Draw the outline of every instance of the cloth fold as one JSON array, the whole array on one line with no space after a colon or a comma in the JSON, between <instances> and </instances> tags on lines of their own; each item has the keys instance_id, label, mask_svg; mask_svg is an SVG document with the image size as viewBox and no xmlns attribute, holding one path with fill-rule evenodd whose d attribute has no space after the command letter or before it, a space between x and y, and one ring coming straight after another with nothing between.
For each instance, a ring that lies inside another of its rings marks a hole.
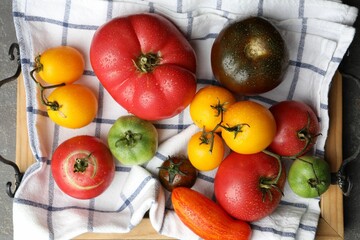
<instances>
[{"instance_id":1,"label":"cloth fold","mask_svg":"<svg viewBox=\"0 0 360 240\"><path fill-rule=\"evenodd\" d=\"M142 166L126 167L117 162L115 178L109 188L99 197L89 200L76 200L62 193L52 178L50 168L52 153L60 143L71 137L83 134L94 135L106 141L108 131L117 118L128 113L116 103L98 81L90 65L89 52L92 37L97 28L112 18L142 12L153 12L167 17L183 32L195 50L198 60L197 74L198 89L216 82L211 71L210 52L212 44L220 30L231 21L252 16L261 16L267 18L279 29L287 44L289 52L289 64L282 84L272 91L248 98L267 106L288 99L304 101L313 107L319 117L321 125L321 134L314 149L315 154L323 157L325 143L329 126L328 105L328 92L333 75L352 41L355 31L352 26L357 16L357 9L343 4L339 1L313 0L275 0L269 1L257 0L211 0L207 1L197 0L188 1L180 0L135 0L131 1L79 0L13 0L13 15L16 32L20 47L20 54L26 92L27 122L30 145L37 162L26 171L21 185L15 196L13 205L14 239L69 239L85 232L128 232L141 221L147 211L155 230L162 234L181 239L200 239L182 224L172 209L170 193L163 189L156 177L158 167L169 155L186 154L186 144L191 135L200 130L192 124L188 108L178 115L170 119L154 122L159 134L159 148L154 158ZM29 74L34 65L35 56L48 48L59 45L69 45L77 48L84 54L86 61L85 73L79 83L89 86L97 95L99 100L99 111L95 120L84 128L73 130L57 126L47 116L46 109L39 100L39 91L31 79ZM285 195L276 211L269 216L259 221L251 223L253 231L252 239L314 239L320 212L318 199L303 199L294 195L286 184ZM213 199L213 182L216 170L200 173L194 188Z\"/></svg>"}]
</instances>

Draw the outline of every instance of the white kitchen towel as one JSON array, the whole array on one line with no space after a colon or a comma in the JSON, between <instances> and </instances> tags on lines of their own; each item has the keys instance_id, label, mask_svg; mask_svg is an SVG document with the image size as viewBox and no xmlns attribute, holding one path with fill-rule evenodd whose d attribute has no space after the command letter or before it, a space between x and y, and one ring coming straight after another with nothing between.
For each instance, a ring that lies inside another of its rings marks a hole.
<instances>
[{"instance_id":1,"label":"white kitchen towel","mask_svg":"<svg viewBox=\"0 0 360 240\"><path fill-rule=\"evenodd\" d=\"M210 50L213 42L220 30L230 21L251 16L263 16L272 21L283 35L289 50L289 64L282 84L270 92L249 98L266 106L288 99L304 101L314 108L320 120L322 134L315 147L315 153L323 157L329 122L328 109L328 92L332 77L353 39L355 30L352 26L357 16L357 9L343 4L338 1L312 0L274 0L270 1L258 0L187 0L135 0L131 1L91 0L13 0L13 16L20 49L21 64L25 82L29 141L37 162L26 171L21 185L14 198L13 211L15 239L68 239L85 232L128 232L139 223L147 211L154 227L159 233L181 239L199 239L181 223L172 210L168 192L163 189L156 178L156 169L169 154L184 153L187 139L198 130L192 123L188 109L170 119L154 122L159 134L160 147L155 157L147 164L130 168L117 163L115 178L108 190L98 197L91 200L77 200L63 194L56 185L50 173L51 156L56 147L65 140L73 136L83 134L94 135L106 141L108 130L117 118L128 113L116 103L98 81L89 63L89 49L92 37L98 27L114 17L144 12L153 12L167 17L182 31L196 51L198 62L197 73L198 89L210 84L218 84L212 74L210 63ZM48 48L60 45L69 45L78 48L86 56L86 67L83 77L79 82L88 86L97 94L99 101L98 115L91 124L83 128L74 130L56 126L47 116L45 107L39 102L39 92L29 74L34 65L34 57ZM319 199L304 199L294 196L286 185L285 195L276 211L270 216L251 224L253 231L253 239L314 239L319 213ZM213 199L213 188L214 171L200 173L194 188Z\"/></svg>"}]
</instances>

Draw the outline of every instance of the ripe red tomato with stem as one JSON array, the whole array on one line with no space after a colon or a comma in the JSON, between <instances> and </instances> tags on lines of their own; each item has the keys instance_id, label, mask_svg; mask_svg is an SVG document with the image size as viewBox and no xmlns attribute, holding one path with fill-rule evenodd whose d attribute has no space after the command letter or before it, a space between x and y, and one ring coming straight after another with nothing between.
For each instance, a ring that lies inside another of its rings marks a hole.
<instances>
[{"instance_id":1,"label":"ripe red tomato with stem","mask_svg":"<svg viewBox=\"0 0 360 240\"><path fill-rule=\"evenodd\" d=\"M101 26L96 32L93 37L90 49L90 58L93 69L100 81L114 99L123 107L131 113L146 120L158 120L168 118L176 115L189 105L196 92L196 55L191 45L173 23L158 14L142 13L113 19Z\"/></svg>"},{"instance_id":2,"label":"ripe red tomato with stem","mask_svg":"<svg viewBox=\"0 0 360 240\"><path fill-rule=\"evenodd\" d=\"M320 131L320 125L316 114L312 108L304 102L290 100L280 102L274 105L269 108L275 119L277 127L277 132L272 142L268 148L271 151L282 156L293 157L301 156L308 152L315 144Z\"/></svg>"},{"instance_id":3,"label":"ripe red tomato with stem","mask_svg":"<svg viewBox=\"0 0 360 240\"><path fill-rule=\"evenodd\" d=\"M111 183L114 177L115 171L115 164L111 153L107 146L98 138L86 135L81 135L70 138L59 145L54 152L51 161L51 169L52 175L57 185L65 194L78 199L90 199L96 197L105 191Z\"/></svg>"},{"instance_id":4,"label":"ripe red tomato with stem","mask_svg":"<svg viewBox=\"0 0 360 240\"><path fill-rule=\"evenodd\" d=\"M278 205L281 199L286 179L286 174L280 157L265 150L254 154L240 154L232 151L223 161L220 165L216 174L214 184L214 191L217 201L222 207L227 212L234 218L246 221L256 221L272 213Z\"/></svg>"}]
</instances>

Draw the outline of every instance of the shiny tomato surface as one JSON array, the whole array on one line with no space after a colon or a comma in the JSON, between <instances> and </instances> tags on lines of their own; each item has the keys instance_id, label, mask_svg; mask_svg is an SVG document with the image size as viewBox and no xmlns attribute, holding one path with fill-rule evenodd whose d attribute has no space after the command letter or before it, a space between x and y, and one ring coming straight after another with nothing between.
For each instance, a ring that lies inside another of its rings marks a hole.
<instances>
[{"instance_id":1,"label":"shiny tomato surface","mask_svg":"<svg viewBox=\"0 0 360 240\"><path fill-rule=\"evenodd\" d=\"M90 199L98 196L106 190L113 180L115 172L115 164L110 151L104 143L99 139L95 137L86 135L81 135L70 138L59 145L54 152L51 161L51 169L52 175L58 187L66 194L72 197L80 199Z\"/></svg>"},{"instance_id":2,"label":"shiny tomato surface","mask_svg":"<svg viewBox=\"0 0 360 240\"><path fill-rule=\"evenodd\" d=\"M184 36L172 22L157 14L145 13L115 18L100 27L95 33L91 43L90 54L91 64L96 75L109 93L119 104L131 113L146 120L158 120L172 117L179 113L191 103L196 91L196 57L193 48Z\"/></svg>"}]
</instances>

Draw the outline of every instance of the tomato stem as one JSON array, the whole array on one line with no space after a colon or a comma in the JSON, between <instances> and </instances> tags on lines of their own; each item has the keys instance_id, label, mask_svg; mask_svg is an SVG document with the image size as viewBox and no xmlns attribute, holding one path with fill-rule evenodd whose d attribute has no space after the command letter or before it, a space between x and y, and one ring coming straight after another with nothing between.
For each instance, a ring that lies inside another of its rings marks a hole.
<instances>
[{"instance_id":1,"label":"tomato stem","mask_svg":"<svg viewBox=\"0 0 360 240\"><path fill-rule=\"evenodd\" d=\"M130 130L127 130L115 143L115 147L125 146L130 148L134 147L137 143L139 141L142 139L142 134L140 133L134 133Z\"/></svg>"},{"instance_id":2,"label":"tomato stem","mask_svg":"<svg viewBox=\"0 0 360 240\"><path fill-rule=\"evenodd\" d=\"M321 135L321 133L315 134L317 135L312 135L310 132L311 117L309 112L307 112L307 124L301 129L297 132L297 136L300 140L301 141L305 141L305 144L301 151L292 156L289 157L291 158L295 158L303 155L307 150L310 144L314 142L314 139L320 135Z\"/></svg>"},{"instance_id":3,"label":"tomato stem","mask_svg":"<svg viewBox=\"0 0 360 240\"><path fill-rule=\"evenodd\" d=\"M65 83L58 84L46 86L42 85L39 81L37 81L34 75L34 73L40 71L37 64L36 65L37 67L32 70L31 69L30 75L33 80L37 85L40 90L40 99L42 103L43 104L47 106L52 110L54 111L58 111L61 107L61 105L56 101L48 101L48 100L45 96L44 92L45 90L55 88L60 87L65 85ZM42 69L42 64L41 67Z\"/></svg>"},{"instance_id":4,"label":"tomato stem","mask_svg":"<svg viewBox=\"0 0 360 240\"><path fill-rule=\"evenodd\" d=\"M215 117L221 116L221 123L223 120L223 112L225 112L226 111L225 106L226 104L227 106L228 102L221 103L219 98L216 99L218 99L218 103L215 105L210 105L211 108L217 111L217 114L216 112Z\"/></svg>"},{"instance_id":5,"label":"tomato stem","mask_svg":"<svg viewBox=\"0 0 360 240\"><path fill-rule=\"evenodd\" d=\"M223 114L225 111L225 105L228 104L227 102L221 103L219 99L218 98L218 103L215 105L211 105L209 106L218 112L215 114L215 118L216 117L220 116L220 121L211 131L207 132L206 131L204 126L203 131L203 132L201 136L200 137L201 144L210 144L209 152L212 153L213 148L214 144L214 135L216 131L220 126L221 128L221 124L223 121ZM208 136L210 133L210 139Z\"/></svg>"},{"instance_id":6,"label":"tomato stem","mask_svg":"<svg viewBox=\"0 0 360 240\"><path fill-rule=\"evenodd\" d=\"M40 54L36 56L35 59L35 68L37 73L43 70L43 65L40 60L41 59L41 55Z\"/></svg>"},{"instance_id":7,"label":"tomato stem","mask_svg":"<svg viewBox=\"0 0 360 240\"><path fill-rule=\"evenodd\" d=\"M165 166L157 167L161 170L164 170L168 172L169 178L169 183L172 184L177 174L178 175L184 176L188 175L184 172L180 170L180 167L183 163L183 159L179 159L181 160L177 163L174 163L172 158L170 156L169 159L170 165L167 167L163 167Z\"/></svg>"},{"instance_id":8,"label":"tomato stem","mask_svg":"<svg viewBox=\"0 0 360 240\"><path fill-rule=\"evenodd\" d=\"M321 195L320 192L319 185L325 184L324 183L324 182L320 180L316 173L314 166L314 164L304 159L298 157L295 159L297 159L311 165L312 170L315 177L315 179L313 178L308 179L307 183L309 184L311 188L315 188L319 196Z\"/></svg>"},{"instance_id":9,"label":"tomato stem","mask_svg":"<svg viewBox=\"0 0 360 240\"><path fill-rule=\"evenodd\" d=\"M263 203L265 200L266 195L269 195L270 201L272 201L272 194L271 189L274 189L284 195L283 191L279 188L278 183L282 174L283 169L281 160L281 156L271 152L267 150L263 150L262 152L274 158L278 161L279 168L277 176L274 178L272 178L264 177L260 179L260 187L262 191L263 195Z\"/></svg>"},{"instance_id":10,"label":"tomato stem","mask_svg":"<svg viewBox=\"0 0 360 240\"><path fill-rule=\"evenodd\" d=\"M135 67L136 65L137 70L143 73L153 72L151 71L153 71L155 67L159 65L161 59L158 54L154 53L145 53L147 54L142 53L136 60L136 61L133 60Z\"/></svg>"},{"instance_id":11,"label":"tomato stem","mask_svg":"<svg viewBox=\"0 0 360 240\"><path fill-rule=\"evenodd\" d=\"M209 132L206 131L204 127L202 133L199 138L200 142L200 145L203 144L209 145L210 143L210 147L209 151L212 152L214 139L214 134L213 136L214 132L213 131ZM210 134L210 138L209 136Z\"/></svg>"},{"instance_id":12,"label":"tomato stem","mask_svg":"<svg viewBox=\"0 0 360 240\"><path fill-rule=\"evenodd\" d=\"M83 158L76 158L74 166L74 171L73 171L74 173L78 172L82 173L85 172L90 163L89 160L92 154L91 152L90 154Z\"/></svg>"},{"instance_id":13,"label":"tomato stem","mask_svg":"<svg viewBox=\"0 0 360 240\"><path fill-rule=\"evenodd\" d=\"M234 132L234 139L236 138L237 134L243 131L244 130L242 130L244 126L250 127L250 125L246 123L239 123L241 124L237 124L233 126L229 126L227 123L227 126L221 125L221 127L225 129L225 130L230 132Z\"/></svg>"},{"instance_id":14,"label":"tomato stem","mask_svg":"<svg viewBox=\"0 0 360 240\"><path fill-rule=\"evenodd\" d=\"M250 127L247 123L243 123L232 126L232 127L228 125L226 126L222 125L223 121L224 112L226 111L225 106L228 102L221 103L219 99L218 98L218 103L215 105L210 105L210 107L217 111L216 112L215 117L216 117L220 116L220 120L217 124L212 130L207 132L204 127L203 129L203 133L200 137L201 144L210 144L210 147L209 152L212 153L214 142L214 134L216 134L216 130L220 127L224 128L227 131L234 132L234 138L236 138L237 134L241 132L243 127L246 126ZM208 136L210 133L210 139Z\"/></svg>"}]
</instances>

